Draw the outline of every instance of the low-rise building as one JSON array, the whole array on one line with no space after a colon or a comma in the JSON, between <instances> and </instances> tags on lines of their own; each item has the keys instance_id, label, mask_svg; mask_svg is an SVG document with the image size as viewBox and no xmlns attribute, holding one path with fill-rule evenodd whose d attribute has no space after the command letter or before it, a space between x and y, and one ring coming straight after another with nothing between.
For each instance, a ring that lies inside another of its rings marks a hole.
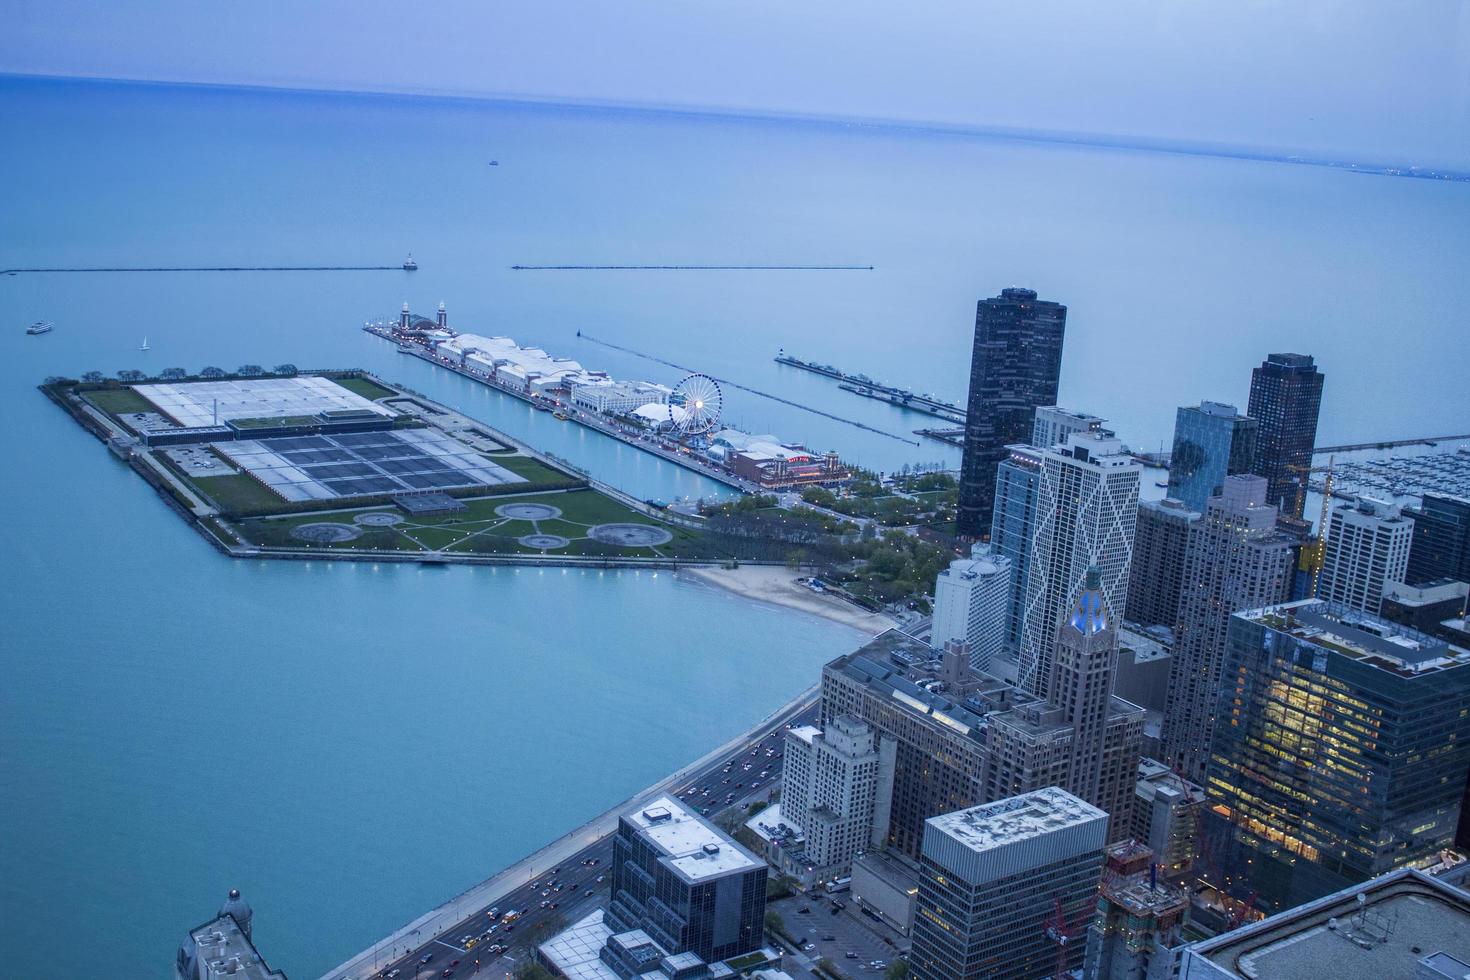
<instances>
[{"instance_id":1,"label":"low-rise building","mask_svg":"<svg viewBox=\"0 0 1470 980\"><path fill-rule=\"evenodd\" d=\"M853 860L850 888L854 902L902 935L908 936L912 930L918 886L918 869L890 852L870 851Z\"/></svg>"}]
</instances>

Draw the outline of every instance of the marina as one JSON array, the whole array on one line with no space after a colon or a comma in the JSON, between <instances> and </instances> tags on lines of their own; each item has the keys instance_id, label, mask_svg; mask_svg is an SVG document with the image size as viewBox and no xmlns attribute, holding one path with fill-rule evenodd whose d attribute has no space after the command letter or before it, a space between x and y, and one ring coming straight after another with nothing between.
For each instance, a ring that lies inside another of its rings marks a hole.
<instances>
[{"instance_id":1,"label":"marina","mask_svg":"<svg viewBox=\"0 0 1470 980\"><path fill-rule=\"evenodd\" d=\"M952 403L926 394L917 394L909 390L881 383L863 374L849 374L833 366L803 360L786 354L783 349L775 358L775 362L837 380L841 389L858 396L886 402L895 406L949 421L964 424L967 411Z\"/></svg>"},{"instance_id":2,"label":"marina","mask_svg":"<svg viewBox=\"0 0 1470 980\"><path fill-rule=\"evenodd\" d=\"M1470 445L1463 445L1454 451L1335 462L1332 469L1332 496L1345 499L1365 497L1405 503L1417 500L1427 493L1470 498ZM1325 480L1314 474L1310 488L1317 493L1323 492Z\"/></svg>"}]
</instances>

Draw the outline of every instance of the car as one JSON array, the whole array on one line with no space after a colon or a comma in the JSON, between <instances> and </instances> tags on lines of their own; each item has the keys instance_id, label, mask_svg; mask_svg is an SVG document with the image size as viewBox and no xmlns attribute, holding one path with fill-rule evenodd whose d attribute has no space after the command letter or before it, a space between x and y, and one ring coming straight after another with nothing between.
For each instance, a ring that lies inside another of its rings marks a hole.
<instances>
[{"instance_id":1,"label":"car","mask_svg":"<svg viewBox=\"0 0 1470 980\"><path fill-rule=\"evenodd\" d=\"M551 873L554 876L559 874L562 869L558 866L553 869Z\"/></svg>"},{"instance_id":2,"label":"car","mask_svg":"<svg viewBox=\"0 0 1470 980\"><path fill-rule=\"evenodd\" d=\"M814 951L816 948L815 944L811 943L807 943L802 946L802 950L809 952Z\"/></svg>"},{"instance_id":3,"label":"car","mask_svg":"<svg viewBox=\"0 0 1470 980\"><path fill-rule=\"evenodd\" d=\"M605 875L600 874L596 877L595 881L600 884L604 882L605 878Z\"/></svg>"},{"instance_id":4,"label":"car","mask_svg":"<svg viewBox=\"0 0 1470 980\"><path fill-rule=\"evenodd\" d=\"M473 949L480 941L477 937L469 937L461 943L462 945L467 952Z\"/></svg>"},{"instance_id":5,"label":"car","mask_svg":"<svg viewBox=\"0 0 1470 980\"><path fill-rule=\"evenodd\" d=\"M445 968L440 975L443 978L449 978L454 977L455 973L454 969L450 968Z\"/></svg>"},{"instance_id":6,"label":"car","mask_svg":"<svg viewBox=\"0 0 1470 980\"><path fill-rule=\"evenodd\" d=\"M559 903L553 902L549 904L548 909L553 910L557 909Z\"/></svg>"},{"instance_id":7,"label":"car","mask_svg":"<svg viewBox=\"0 0 1470 980\"><path fill-rule=\"evenodd\" d=\"M811 907L808 905L804 905L797 909L798 914L809 914L811 911Z\"/></svg>"},{"instance_id":8,"label":"car","mask_svg":"<svg viewBox=\"0 0 1470 980\"><path fill-rule=\"evenodd\" d=\"M600 863L600 859L594 858L589 860L589 866L594 866L594 867Z\"/></svg>"},{"instance_id":9,"label":"car","mask_svg":"<svg viewBox=\"0 0 1470 980\"><path fill-rule=\"evenodd\" d=\"M843 955L848 959L858 959L858 953L852 951L848 951Z\"/></svg>"},{"instance_id":10,"label":"car","mask_svg":"<svg viewBox=\"0 0 1470 980\"><path fill-rule=\"evenodd\" d=\"M422 956L419 961L420 966L425 965L432 961L434 954L431 952Z\"/></svg>"},{"instance_id":11,"label":"car","mask_svg":"<svg viewBox=\"0 0 1470 980\"><path fill-rule=\"evenodd\" d=\"M542 889L540 893L543 897L547 896L551 893L551 889L547 888L548 889Z\"/></svg>"},{"instance_id":12,"label":"car","mask_svg":"<svg viewBox=\"0 0 1470 980\"><path fill-rule=\"evenodd\" d=\"M826 934L821 936L822 941L829 942L835 941L836 938L835 935L830 934Z\"/></svg>"},{"instance_id":13,"label":"car","mask_svg":"<svg viewBox=\"0 0 1470 980\"><path fill-rule=\"evenodd\" d=\"M385 980L394 980L401 975L402 971L401 969L396 968L385 975Z\"/></svg>"},{"instance_id":14,"label":"car","mask_svg":"<svg viewBox=\"0 0 1470 980\"><path fill-rule=\"evenodd\" d=\"M835 915L841 910L835 903L833 907L830 911L830 914Z\"/></svg>"},{"instance_id":15,"label":"car","mask_svg":"<svg viewBox=\"0 0 1470 980\"><path fill-rule=\"evenodd\" d=\"M747 802L740 804L740 810L748 810L750 804Z\"/></svg>"},{"instance_id":16,"label":"car","mask_svg":"<svg viewBox=\"0 0 1470 980\"><path fill-rule=\"evenodd\" d=\"M544 909L549 905L549 901L546 899L542 899L540 903L540 907Z\"/></svg>"}]
</instances>

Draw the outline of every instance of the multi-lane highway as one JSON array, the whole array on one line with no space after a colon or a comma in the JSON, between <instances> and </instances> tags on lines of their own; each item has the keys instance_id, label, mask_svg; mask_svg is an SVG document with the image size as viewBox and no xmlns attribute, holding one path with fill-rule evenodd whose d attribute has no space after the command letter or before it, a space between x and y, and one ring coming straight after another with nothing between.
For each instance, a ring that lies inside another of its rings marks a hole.
<instances>
[{"instance_id":1,"label":"multi-lane highway","mask_svg":"<svg viewBox=\"0 0 1470 980\"><path fill-rule=\"evenodd\" d=\"M530 866L521 882L501 891L471 914L457 919L453 925L408 941L414 947L404 954L402 944L390 950L380 964L368 959L341 980L416 980L434 977L507 977L534 955L534 944L547 938L548 925L574 922L606 899L608 875L612 849L612 834L599 835L579 851L549 867ZM819 706L818 699L812 695L770 719L759 730L666 790L713 820L730 808L746 809L754 800L768 800L780 782L784 731L796 725L815 724ZM521 915L509 926L503 920L512 909Z\"/></svg>"}]
</instances>

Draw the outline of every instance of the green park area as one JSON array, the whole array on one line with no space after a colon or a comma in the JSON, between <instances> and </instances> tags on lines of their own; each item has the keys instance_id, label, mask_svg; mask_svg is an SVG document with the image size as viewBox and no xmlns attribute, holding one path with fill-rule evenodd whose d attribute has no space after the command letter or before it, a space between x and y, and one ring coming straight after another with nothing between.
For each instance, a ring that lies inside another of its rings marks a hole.
<instances>
[{"instance_id":1,"label":"green park area","mask_svg":"<svg viewBox=\"0 0 1470 980\"><path fill-rule=\"evenodd\" d=\"M578 489L569 491L461 499L464 511L433 515L409 515L393 505L241 520L230 525L242 539L264 548L410 552L443 552L447 555L549 555L619 557L694 557L702 552L699 532L660 522L592 489ZM203 478L202 483L228 478Z\"/></svg>"},{"instance_id":2,"label":"green park area","mask_svg":"<svg viewBox=\"0 0 1470 980\"><path fill-rule=\"evenodd\" d=\"M143 412L158 412L157 408L141 395L137 394L131 387L117 387L115 388L99 388L85 392L84 399L100 410L116 417L125 414Z\"/></svg>"},{"instance_id":3,"label":"green park area","mask_svg":"<svg viewBox=\"0 0 1470 980\"><path fill-rule=\"evenodd\" d=\"M399 394L397 392L373 381L367 377L353 377L333 378L336 384L370 400L375 400Z\"/></svg>"}]
</instances>

